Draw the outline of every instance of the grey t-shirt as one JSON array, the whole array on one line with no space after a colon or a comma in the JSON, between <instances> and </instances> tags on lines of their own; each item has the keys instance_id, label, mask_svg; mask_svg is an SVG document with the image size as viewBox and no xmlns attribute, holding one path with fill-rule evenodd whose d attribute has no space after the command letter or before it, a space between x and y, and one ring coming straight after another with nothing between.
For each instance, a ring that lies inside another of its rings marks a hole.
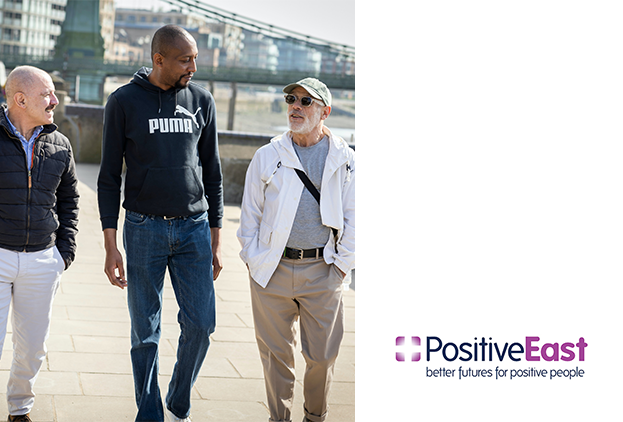
<instances>
[{"instance_id":1,"label":"grey t-shirt","mask_svg":"<svg viewBox=\"0 0 623 422\"><path fill-rule=\"evenodd\" d=\"M295 217L288 241L286 247L305 249L321 248L325 246L331 234L331 229L323 225L321 221L320 211L318 203L308 190L304 187ZM329 147L329 142L326 135L321 141L309 147L302 147L293 142L293 145L296 153L307 175L319 192L321 187L322 176Z\"/></svg>"}]
</instances>

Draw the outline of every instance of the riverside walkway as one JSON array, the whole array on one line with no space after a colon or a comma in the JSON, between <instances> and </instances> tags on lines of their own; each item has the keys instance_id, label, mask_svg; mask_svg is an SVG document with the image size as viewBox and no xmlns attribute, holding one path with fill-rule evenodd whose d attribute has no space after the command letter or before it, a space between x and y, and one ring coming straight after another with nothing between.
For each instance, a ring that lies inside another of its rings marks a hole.
<instances>
[{"instance_id":1,"label":"riverside walkway","mask_svg":"<svg viewBox=\"0 0 623 422\"><path fill-rule=\"evenodd\" d=\"M54 304L47 359L35 385L37 399L30 417L36 422L110 422L133 421L136 413L130 357L130 326L125 292L111 285L103 272L104 254L102 233L98 215L95 188L98 165L78 164L80 200L80 214L77 257L69 270L64 273ZM208 354L193 390L191 417L194 422L267 421L269 416L266 405L262 368L255 340L246 267L238 257L240 248L236 236L240 211L239 206L225 206L224 225L222 231L224 269L215 284L217 300L217 325ZM353 422L355 418L355 291L345 291L346 331L335 369L328 422ZM168 276L165 282L159 362L161 390L164 398L175 360L176 347L179 330L176 318L178 308ZM305 364L298 346L296 366L297 379L292 421L302 421L302 379ZM5 393L12 354L11 329L9 325L0 366L0 392ZM0 401L0 420L5 420L7 414L6 399Z\"/></svg>"}]
</instances>

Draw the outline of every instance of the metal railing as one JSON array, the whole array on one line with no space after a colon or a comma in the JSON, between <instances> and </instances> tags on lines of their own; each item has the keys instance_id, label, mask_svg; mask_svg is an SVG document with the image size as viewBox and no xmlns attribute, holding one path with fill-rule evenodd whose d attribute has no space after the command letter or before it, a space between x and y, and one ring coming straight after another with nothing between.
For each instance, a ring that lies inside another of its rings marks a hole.
<instances>
[{"instance_id":1,"label":"metal railing","mask_svg":"<svg viewBox=\"0 0 623 422\"><path fill-rule=\"evenodd\" d=\"M194 76L196 80L223 82L231 82L272 85L284 85L309 76L317 77L333 89L355 90L355 76L326 73L315 73L307 71L278 71L239 67L203 67L198 69ZM48 72L58 71L63 75L74 75L84 73L93 73L103 76L131 76L142 66L151 67L151 63L140 62L120 62L88 57L65 59L61 58L39 57L26 55L0 54L0 59L8 70L20 65L31 65L42 69Z\"/></svg>"}]
</instances>

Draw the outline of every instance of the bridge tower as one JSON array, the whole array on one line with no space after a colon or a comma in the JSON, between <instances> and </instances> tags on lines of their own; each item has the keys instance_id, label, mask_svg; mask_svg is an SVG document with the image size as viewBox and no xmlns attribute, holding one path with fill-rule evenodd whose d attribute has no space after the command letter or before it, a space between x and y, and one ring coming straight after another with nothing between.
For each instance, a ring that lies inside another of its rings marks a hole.
<instances>
[{"instance_id":1,"label":"bridge tower","mask_svg":"<svg viewBox=\"0 0 623 422\"><path fill-rule=\"evenodd\" d=\"M82 102L101 103L103 95L104 72L92 66L88 66L89 71L75 66L66 66L68 61L81 61L102 60L104 55L104 41L101 34L101 29L99 16L100 6L100 0L68 0L66 7L66 17L62 27L61 34L57 40L55 58L64 60L63 75L64 79L69 81L76 80L74 95Z\"/></svg>"}]
</instances>

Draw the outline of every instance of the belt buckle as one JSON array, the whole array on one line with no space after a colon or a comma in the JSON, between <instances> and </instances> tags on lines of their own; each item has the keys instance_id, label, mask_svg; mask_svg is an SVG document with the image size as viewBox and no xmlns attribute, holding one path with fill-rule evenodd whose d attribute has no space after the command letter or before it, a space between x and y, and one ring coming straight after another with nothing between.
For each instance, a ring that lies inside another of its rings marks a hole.
<instances>
[{"instance_id":1,"label":"belt buckle","mask_svg":"<svg viewBox=\"0 0 623 422\"><path fill-rule=\"evenodd\" d=\"M293 248L286 248L284 251L284 256L289 259L298 260L304 259L303 258L303 252L305 252L301 249Z\"/></svg>"},{"instance_id":2,"label":"belt buckle","mask_svg":"<svg viewBox=\"0 0 623 422\"><path fill-rule=\"evenodd\" d=\"M163 219L166 220L172 220L178 218L175 216L163 216Z\"/></svg>"}]
</instances>

